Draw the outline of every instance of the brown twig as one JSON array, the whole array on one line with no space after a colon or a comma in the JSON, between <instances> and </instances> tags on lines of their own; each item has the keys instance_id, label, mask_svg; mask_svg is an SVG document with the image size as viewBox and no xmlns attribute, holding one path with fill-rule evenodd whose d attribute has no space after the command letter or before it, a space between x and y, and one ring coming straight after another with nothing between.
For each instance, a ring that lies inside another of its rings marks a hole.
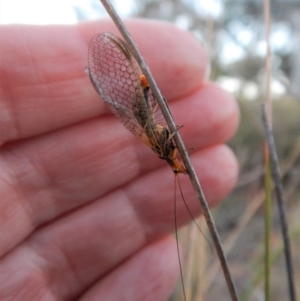
<instances>
[{"instance_id":1,"label":"brown twig","mask_svg":"<svg viewBox=\"0 0 300 301\"><path fill-rule=\"evenodd\" d=\"M156 99L171 132L174 133L174 138L177 147L181 155L193 187L195 191L212 238L220 261L232 301L238 301L238 299L234 283L230 273L225 255L220 242L219 236L208 205L196 174L189 157L182 139L178 131L170 111L156 83L153 78L149 69L125 26L113 7L109 0L101 0L103 5L122 35L140 67L143 73L146 77L149 83L151 89Z\"/></svg>"}]
</instances>

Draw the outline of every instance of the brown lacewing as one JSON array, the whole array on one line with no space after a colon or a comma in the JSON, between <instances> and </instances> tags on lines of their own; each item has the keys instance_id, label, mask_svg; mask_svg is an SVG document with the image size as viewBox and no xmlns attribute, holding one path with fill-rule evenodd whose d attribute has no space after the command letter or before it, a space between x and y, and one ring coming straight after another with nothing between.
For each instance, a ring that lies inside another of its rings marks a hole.
<instances>
[{"instance_id":1,"label":"brown lacewing","mask_svg":"<svg viewBox=\"0 0 300 301\"><path fill-rule=\"evenodd\" d=\"M111 110L123 125L156 153L158 157L166 161L171 167L175 174L180 173L187 174L186 170L179 162L177 158L177 149L172 138L173 136L167 126L157 102L150 89L146 78L142 73L136 61L126 45L126 43L113 34L108 32L96 35L91 40L89 45L88 66L88 73L91 81L95 89Z\"/></svg>"},{"instance_id":2,"label":"brown lacewing","mask_svg":"<svg viewBox=\"0 0 300 301\"><path fill-rule=\"evenodd\" d=\"M167 126L164 118L156 100L151 91L146 78L143 74L125 42L113 34L108 32L96 35L91 40L89 45L88 66L86 70L95 89L100 96L119 120L126 128L154 151L159 157L167 162L171 167L175 175L181 174L187 174L187 170L179 162L177 158L177 149L173 141L173 136ZM177 248L184 299L186 300L179 252L177 232L176 209L176 178L175 176L174 207ZM196 224L197 225L185 201L180 186L179 178L178 181L179 186L182 198L189 213Z\"/></svg>"}]
</instances>

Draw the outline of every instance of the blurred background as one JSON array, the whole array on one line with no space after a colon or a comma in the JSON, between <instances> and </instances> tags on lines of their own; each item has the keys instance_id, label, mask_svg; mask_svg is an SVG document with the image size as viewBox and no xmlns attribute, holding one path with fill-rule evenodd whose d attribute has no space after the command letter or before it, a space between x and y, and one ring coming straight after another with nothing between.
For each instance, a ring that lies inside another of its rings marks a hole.
<instances>
[{"instance_id":1,"label":"blurred background","mask_svg":"<svg viewBox=\"0 0 300 301\"><path fill-rule=\"evenodd\" d=\"M254 0L197 0L121 0L112 1L121 17L139 17L166 20L181 28L191 32L205 43L210 55L211 63L210 78L237 97L241 112L241 123L237 134L229 143L237 155L240 166L240 174L239 181L235 189L225 202L212 211L224 246L227 251L230 266L241 300L264 300L263 260L264 256L264 160L264 142L261 118L261 105L265 95L265 59L266 53L265 26L262 1ZM271 89L271 96L273 103L273 127L283 180L294 261L295 281L300 284L300 184L300 0L272 0L271 5L271 46L272 50L271 65L272 70ZM55 24L68 24L105 17L106 13L99 0L54 0L50 1L40 0L0 0L0 23ZM186 255L187 269L190 274L185 276L192 300L230 300L222 273L220 272L215 254L210 251L202 237L200 242L195 242L194 236L199 237L192 224L181 231L182 241L187 246ZM279 225L277 205L274 200L271 241L272 245L272 301L288 300L282 241ZM171 300L182 300L180 285ZM300 296L300 285L296 294Z\"/></svg>"}]
</instances>

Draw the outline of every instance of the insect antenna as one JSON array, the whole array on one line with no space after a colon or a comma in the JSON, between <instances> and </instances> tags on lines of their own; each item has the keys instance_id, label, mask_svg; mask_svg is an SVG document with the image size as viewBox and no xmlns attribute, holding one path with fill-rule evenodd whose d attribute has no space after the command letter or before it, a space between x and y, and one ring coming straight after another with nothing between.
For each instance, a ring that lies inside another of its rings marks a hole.
<instances>
[{"instance_id":1,"label":"insect antenna","mask_svg":"<svg viewBox=\"0 0 300 301\"><path fill-rule=\"evenodd\" d=\"M177 188L176 190L176 185L177 179L176 181L177 175L178 174L174 174L174 213L175 234L176 239L176 243L177 253L179 264L180 274L182 289L183 291L184 301L187 301L186 297L186 293L185 288L183 277L182 265L180 253L179 248L178 228L177 221L177 205L176 194Z\"/></svg>"},{"instance_id":2,"label":"insect antenna","mask_svg":"<svg viewBox=\"0 0 300 301\"><path fill-rule=\"evenodd\" d=\"M179 189L181 196L181 197L186 208L192 220L201 234L203 235L210 248L210 249L213 253L214 249L211 244L211 243L208 238L204 232L198 224L192 213L189 208L187 204L182 191L181 184L179 179L179 175L178 174L174 174L177 179ZM176 180L175 182L175 190L176 188Z\"/></svg>"}]
</instances>

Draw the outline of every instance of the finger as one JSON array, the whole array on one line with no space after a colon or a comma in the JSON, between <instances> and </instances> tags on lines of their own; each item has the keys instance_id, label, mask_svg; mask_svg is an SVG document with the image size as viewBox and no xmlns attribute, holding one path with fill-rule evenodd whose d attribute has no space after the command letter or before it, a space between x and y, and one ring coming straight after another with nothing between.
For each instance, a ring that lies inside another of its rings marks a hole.
<instances>
[{"instance_id":1,"label":"finger","mask_svg":"<svg viewBox=\"0 0 300 301\"><path fill-rule=\"evenodd\" d=\"M80 290L84 290L117 266L150 243L170 233L174 228L173 196L174 180L172 174L165 168L145 175L135 182L90 204L78 209L46 226L33 234L30 239L24 242L24 248L16 256L25 262L22 265L22 274L30 278L32 273L41 268L44 278L39 278L42 283L49 283L52 292L69 291L74 294ZM201 171L200 180L209 202L214 204L231 190L236 180L237 174L237 163L230 150L223 145L209 150L204 150L192 156L197 172ZM182 186L185 197L194 215L200 212L198 203L191 190L191 186L186 183L185 177L181 176ZM182 224L190 219L182 202L177 201L178 224ZM15 262L13 255L10 255L11 263L0 269L4 272ZM23 260L25 257L31 260Z\"/></svg>"},{"instance_id":2,"label":"finger","mask_svg":"<svg viewBox=\"0 0 300 301\"><path fill-rule=\"evenodd\" d=\"M17 301L46 300L75 300L86 290L85 294L78 300L138 300L166 300L170 295L176 283L178 275L178 264L176 252L176 246L173 238L166 238L144 248L132 257L127 260L103 278L94 283L90 282L90 270L85 268L86 276L82 275L78 279L76 262L68 262L74 266L75 273L63 269L67 263L63 261L69 259L60 257L60 251L56 254L52 253L53 258L49 261L51 257L43 258L39 257L39 252L35 254L31 252L30 248L23 246L19 249L1 261L1 271L2 279L0 291L1 295L4 299ZM60 282L53 278L56 273L60 278ZM49 250L48 255L53 251L53 244L51 250ZM71 265L67 268L72 269Z\"/></svg>"},{"instance_id":3,"label":"finger","mask_svg":"<svg viewBox=\"0 0 300 301\"><path fill-rule=\"evenodd\" d=\"M0 66L1 86L1 109L0 128L6 128L0 135L0 143L33 136L40 134L96 116L107 111L107 107L99 98L83 70L87 63L87 51L89 41L93 35L102 31L112 31L117 33L115 28L109 20L86 23L74 26L37 27L29 26L2 26L1 31L1 52L2 58ZM179 97L195 89L204 78L206 62L204 51L201 46L192 36L166 23L140 20L127 22L129 29L136 40L153 73L157 78L158 83L165 96L169 98Z\"/></svg>"},{"instance_id":4,"label":"finger","mask_svg":"<svg viewBox=\"0 0 300 301\"><path fill-rule=\"evenodd\" d=\"M120 300L127 301L138 301L142 300L147 301L160 300L164 301L168 299L174 289L179 273L178 258L176 252L176 246L173 238L168 237L167 239L164 239L148 246L131 258L130 258L103 279L94 284L92 288L79 300L84 301L102 300L111 301Z\"/></svg>"},{"instance_id":5,"label":"finger","mask_svg":"<svg viewBox=\"0 0 300 301\"><path fill-rule=\"evenodd\" d=\"M127 183L146 171L159 168L167 163L157 158L155 154L131 135L116 119L112 117L95 120L67 128L64 130L26 141L3 149L1 155L1 165L3 184L1 188L1 194L7 196L2 201L3 212L9 212L1 222L2 229L15 229L15 235L2 236L5 242L1 244L6 250L26 236L37 226L105 194L111 190ZM171 109L179 118L179 113L185 111L187 117L182 137L187 137L186 144L195 148L221 143L232 135L237 126L238 114L236 103L228 94L211 84L207 84L199 91L190 96L188 100L192 106L183 101L175 102ZM172 172L167 165L168 172ZM200 120L196 119L201 116Z\"/></svg>"},{"instance_id":6,"label":"finger","mask_svg":"<svg viewBox=\"0 0 300 301\"><path fill-rule=\"evenodd\" d=\"M184 98L179 99L174 105L171 105L171 110L175 120L178 125L184 125L180 132L185 142L187 147L197 148L201 148L225 142L232 138L238 127L239 123L239 111L237 103L231 94L228 93L213 83L208 82L203 84L200 88Z\"/></svg>"}]
</instances>

